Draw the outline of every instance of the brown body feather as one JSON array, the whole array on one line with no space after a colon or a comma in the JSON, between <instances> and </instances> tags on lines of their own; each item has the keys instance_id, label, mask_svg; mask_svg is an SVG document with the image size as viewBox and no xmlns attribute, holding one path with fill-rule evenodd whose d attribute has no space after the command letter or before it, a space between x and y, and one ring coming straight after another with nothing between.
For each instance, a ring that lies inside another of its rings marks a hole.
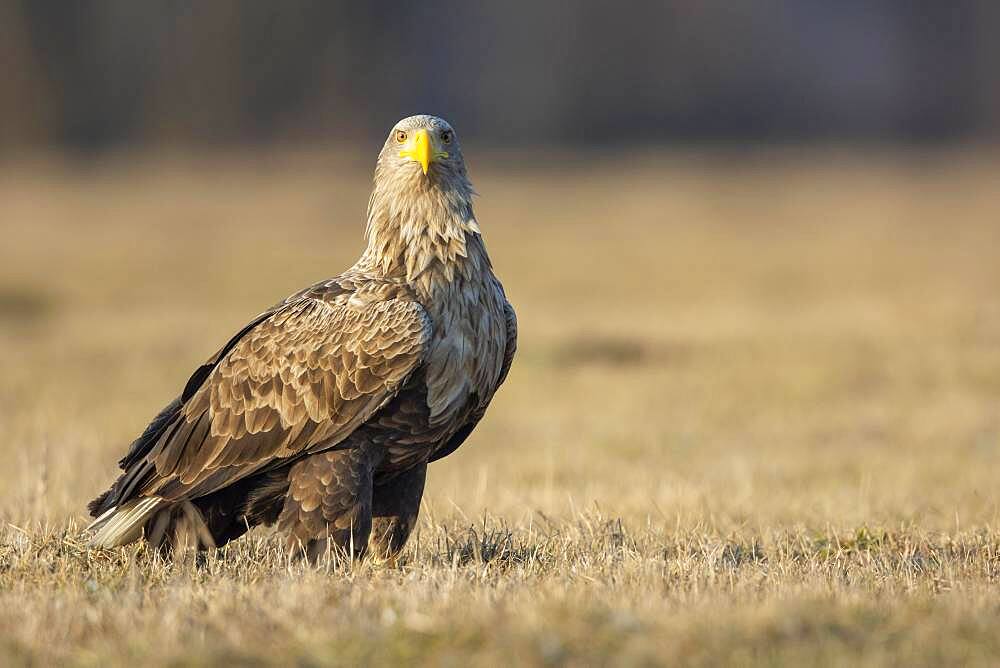
<instances>
[{"instance_id":1,"label":"brown body feather","mask_svg":"<svg viewBox=\"0 0 1000 668\"><path fill-rule=\"evenodd\" d=\"M426 176L394 157L392 134L379 160L368 218L368 246L358 263L342 275L307 288L258 316L194 373L181 395L158 415L120 463L124 472L109 490L91 504L95 544L110 546L136 539L143 533L156 544L175 545L181 532L205 546L224 544L255 524L277 522L291 547L314 558L330 546L363 554L371 537L373 550L392 557L403 546L417 516L427 463L453 452L476 426L510 367L516 344L516 318L493 271L469 203L472 193L458 149ZM442 132L443 120L414 116L401 122Z\"/></svg>"}]
</instances>

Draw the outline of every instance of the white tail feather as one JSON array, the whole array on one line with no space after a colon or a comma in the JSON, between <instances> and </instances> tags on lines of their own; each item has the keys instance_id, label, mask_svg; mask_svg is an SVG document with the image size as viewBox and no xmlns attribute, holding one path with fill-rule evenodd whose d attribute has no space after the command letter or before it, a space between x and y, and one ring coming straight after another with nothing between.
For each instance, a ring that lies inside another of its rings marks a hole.
<instances>
[{"instance_id":1,"label":"white tail feather","mask_svg":"<svg viewBox=\"0 0 1000 668\"><path fill-rule=\"evenodd\" d=\"M88 530L96 531L90 540L90 545L111 548L129 543L139 538L146 523L153 514L169 503L166 499L159 497L144 497L115 507L107 511L96 519L88 526Z\"/></svg>"}]
</instances>

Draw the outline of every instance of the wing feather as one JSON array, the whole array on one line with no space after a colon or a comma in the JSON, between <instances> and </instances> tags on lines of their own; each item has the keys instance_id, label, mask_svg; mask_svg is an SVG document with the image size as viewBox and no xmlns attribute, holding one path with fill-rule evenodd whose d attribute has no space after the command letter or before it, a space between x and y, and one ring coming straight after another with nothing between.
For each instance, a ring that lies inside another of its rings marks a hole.
<instances>
[{"instance_id":1,"label":"wing feather","mask_svg":"<svg viewBox=\"0 0 1000 668\"><path fill-rule=\"evenodd\" d=\"M429 316L417 302L399 297L350 305L347 300L325 300L314 292L299 300L288 302L246 329L197 372L201 384L188 384L176 424L165 430L142 462L148 469L140 485L130 490L130 495L156 495L177 499L209 493L253 473L293 457L334 447L390 400L424 360L431 329Z\"/></svg>"}]
</instances>

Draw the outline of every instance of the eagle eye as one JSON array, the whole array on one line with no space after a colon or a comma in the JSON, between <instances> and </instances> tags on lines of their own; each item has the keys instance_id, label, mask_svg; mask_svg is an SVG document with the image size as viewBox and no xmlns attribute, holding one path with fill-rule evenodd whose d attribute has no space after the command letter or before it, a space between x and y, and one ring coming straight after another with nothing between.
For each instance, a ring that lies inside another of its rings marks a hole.
<instances>
[{"instance_id":1,"label":"eagle eye","mask_svg":"<svg viewBox=\"0 0 1000 668\"><path fill-rule=\"evenodd\" d=\"M407 138L407 132L402 130L397 130L395 133L395 138L396 142L401 144L405 142Z\"/></svg>"}]
</instances>

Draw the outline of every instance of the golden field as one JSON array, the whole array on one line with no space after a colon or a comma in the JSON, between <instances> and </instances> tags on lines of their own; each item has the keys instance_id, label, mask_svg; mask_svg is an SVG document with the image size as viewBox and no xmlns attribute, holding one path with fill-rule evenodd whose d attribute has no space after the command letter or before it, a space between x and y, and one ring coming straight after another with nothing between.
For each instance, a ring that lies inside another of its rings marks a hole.
<instances>
[{"instance_id":1,"label":"golden field","mask_svg":"<svg viewBox=\"0 0 1000 668\"><path fill-rule=\"evenodd\" d=\"M468 148L481 227L520 324L519 358L481 427L456 454L432 466L420 525L400 565L326 563L315 569L283 559L277 539L260 530L199 562L167 563L138 547L99 552L85 548L84 505L113 478L115 461L155 412L181 389L190 372L254 314L302 286L345 269L360 252L372 159L353 152L110 159L96 166L27 159L0 163L0 663L7 665L356 664L481 665L756 665L994 664L1000 657L1000 159L981 152L867 152L808 150L561 155L493 153Z\"/></svg>"}]
</instances>

